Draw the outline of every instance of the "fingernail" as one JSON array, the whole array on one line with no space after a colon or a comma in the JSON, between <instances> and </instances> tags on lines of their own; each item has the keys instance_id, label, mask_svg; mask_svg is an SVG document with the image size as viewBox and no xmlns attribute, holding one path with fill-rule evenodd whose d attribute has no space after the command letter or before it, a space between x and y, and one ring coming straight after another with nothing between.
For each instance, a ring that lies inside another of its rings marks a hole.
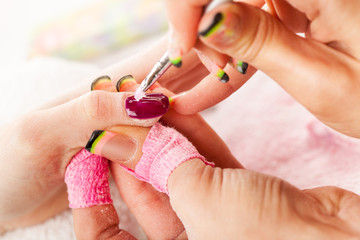
<instances>
[{"instance_id":1,"label":"fingernail","mask_svg":"<svg viewBox=\"0 0 360 240\"><path fill-rule=\"evenodd\" d=\"M203 30L199 32L199 36L200 35L204 37L208 37L212 35L219 29L222 24L224 20L224 14L220 12L215 15L212 21L208 27Z\"/></svg>"},{"instance_id":2,"label":"fingernail","mask_svg":"<svg viewBox=\"0 0 360 240\"><path fill-rule=\"evenodd\" d=\"M104 75L97 78L92 82L91 87L91 91L98 90L113 90L114 88L113 84L112 83L111 78L108 76Z\"/></svg>"},{"instance_id":3,"label":"fingernail","mask_svg":"<svg viewBox=\"0 0 360 240\"><path fill-rule=\"evenodd\" d=\"M211 74L218 78L221 82L226 83L229 81L229 77L227 73L219 66L212 60L202 53L201 51L197 50L196 51L201 61Z\"/></svg>"},{"instance_id":4,"label":"fingernail","mask_svg":"<svg viewBox=\"0 0 360 240\"><path fill-rule=\"evenodd\" d=\"M121 77L116 84L116 88L118 92L122 92L126 91L126 88L130 87L128 86L133 86L137 84L137 83L133 76L131 75L127 75L122 77Z\"/></svg>"},{"instance_id":5,"label":"fingernail","mask_svg":"<svg viewBox=\"0 0 360 240\"><path fill-rule=\"evenodd\" d=\"M168 45L169 43L168 50L168 56L171 63L176 67L180 68L182 65L182 52L179 48L179 41L176 39L179 39L175 36L175 32L170 23L169 30L169 38Z\"/></svg>"},{"instance_id":6,"label":"fingernail","mask_svg":"<svg viewBox=\"0 0 360 240\"><path fill-rule=\"evenodd\" d=\"M199 36L203 38L202 40L212 42L212 44L218 44L221 46L231 45L239 39L242 24L241 20L238 15L230 11L227 11L226 14L220 12L216 14L213 18L211 24L207 23L208 18L202 18L204 19L200 24L200 29L206 29L199 32Z\"/></svg>"},{"instance_id":7,"label":"fingernail","mask_svg":"<svg viewBox=\"0 0 360 240\"><path fill-rule=\"evenodd\" d=\"M85 149L94 154L104 157L113 161L122 162L127 161L132 159L135 153L137 148L137 144L135 140L126 135L122 134L117 134L112 132L100 130L95 130L92 134L87 144L86 145Z\"/></svg>"},{"instance_id":8,"label":"fingernail","mask_svg":"<svg viewBox=\"0 0 360 240\"><path fill-rule=\"evenodd\" d=\"M146 96L137 101L134 96L128 97L126 100L126 110L128 115L133 118L142 119L146 119L153 118L161 116L166 113L169 107L169 101L168 97L162 94L146 94Z\"/></svg>"},{"instance_id":9,"label":"fingernail","mask_svg":"<svg viewBox=\"0 0 360 240\"><path fill-rule=\"evenodd\" d=\"M248 67L248 63L244 62L240 60L232 59L232 62L231 62L234 68L239 72L243 74L246 74Z\"/></svg>"},{"instance_id":10,"label":"fingernail","mask_svg":"<svg viewBox=\"0 0 360 240\"><path fill-rule=\"evenodd\" d=\"M180 68L182 65L182 52L180 50L174 49L172 49L172 48L168 50L168 56L171 63L176 67Z\"/></svg>"}]
</instances>

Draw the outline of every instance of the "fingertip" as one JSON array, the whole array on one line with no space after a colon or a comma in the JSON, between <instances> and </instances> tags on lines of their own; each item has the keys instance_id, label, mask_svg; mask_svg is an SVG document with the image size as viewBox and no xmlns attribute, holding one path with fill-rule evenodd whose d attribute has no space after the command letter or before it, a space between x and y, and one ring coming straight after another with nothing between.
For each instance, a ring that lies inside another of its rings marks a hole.
<instances>
[{"instance_id":1,"label":"fingertip","mask_svg":"<svg viewBox=\"0 0 360 240\"><path fill-rule=\"evenodd\" d=\"M118 80L116 84L116 90L119 92L133 91L138 85L135 79L132 75L125 75Z\"/></svg>"},{"instance_id":2,"label":"fingertip","mask_svg":"<svg viewBox=\"0 0 360 240\"><path fill-rule=\"evenodd\" d=\"M99 205L93 206L86 208L79 208L73 209L74 228L77 240L78 239L135 239L131 234L119 228L119 219L116 211L113 204L107 204L103 205Z\"/></svg>"},{"instance_id":3,"label":"fingertip","mask_svg":"<svg viewBox=\"0 0 360 240\"><path fill-rule=\"evenodd\" d=\"M196 53L199 55L205 56L212 61L216 63L219 67L224 68L229 60L229 56L226 55L217 51L212 48L210 48L203 43L199 41L196 45L195 48ZM199 56L200 58L202 57L200 56Z\"/></svg>"},{"instance_id":4,"label":"fingertip","mask_svg":"<svg viewBox=\"0 0 360 240\"><path fill-rule=\"evenodd\" d=\"M91 86L91 91L100 90L112 92L116 92L116 90L112 82L110 77L106 75L96 78L92 83Z\"/></svg>"},{"instance_id":5,"label":"fingertip","mask_svg":"<svg viewBox=\"0 0 360 240\"><path fill-rule=\"evenodd\" d=\"M203 8L210 0L184 1L180 1L166 0L165 5L166 9L170 27L169 44L169 49L175 49L179 51L183 54L185 54L191 50L194 46L197 40L197 28L203 12Z\"/></svg>"}]
</instances>

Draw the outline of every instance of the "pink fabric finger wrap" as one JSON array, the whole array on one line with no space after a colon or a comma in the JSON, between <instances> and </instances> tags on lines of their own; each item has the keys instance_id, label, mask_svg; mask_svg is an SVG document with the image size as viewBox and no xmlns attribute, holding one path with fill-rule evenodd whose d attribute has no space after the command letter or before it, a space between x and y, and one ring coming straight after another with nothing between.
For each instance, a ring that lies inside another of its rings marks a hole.
<instances>
[{"instance_id":1,"label":"pink fabric finger wrap","mask_svg":"<svg viewBox=\"0 0 360 240\"><path fill-rule=\"evenodd\" d=\"M176 167L188 160L197 158L201 160L207 165L214 166L214 164L205 160L205 159L188 140L173 128L165 127L158 123L152 127L142 147L143 155L134 170L124 167L137 178L150 184L159 191L168 194L167 184L169 177ZM81 208L104 204L112 203L109 189L108 176L108 160L100 156L94 155L84 149L73 157L65 172L65 179L68 189L69 206L72 208Z\"/></svg>"},{"instance_id":2,"label":"pink fabric finger wrap","mask_svg":"<svg viewBox=\"0 0 360 240\"><path fill-rule=\"evenodd\" d=\"M69 208L83 208L98 205L108 204L112 203L108 179L108 159L93 154L84 149L83 149L73 157L66 169L65 176L65 180L68 190Z\"/></svg>"},{"instance_id":3,"label":"pink fabric finger wrap","mask_svg":"<svg viewBox=\"0 0 360 240\"><path fill-rule=\"evenodd\" d=\"M207 165L214 166L214 164L205 160L205 159L188 140L188 139L172 128L162 126L161 124L157 123L151 129L142 147L143 154L140 160L136 166L133 174L139 179L148 182L156 189L161 192L168 194L167 184L169 177L176 167L188 160L196 158L202 160Z\"/></svg>"}]
</instances>

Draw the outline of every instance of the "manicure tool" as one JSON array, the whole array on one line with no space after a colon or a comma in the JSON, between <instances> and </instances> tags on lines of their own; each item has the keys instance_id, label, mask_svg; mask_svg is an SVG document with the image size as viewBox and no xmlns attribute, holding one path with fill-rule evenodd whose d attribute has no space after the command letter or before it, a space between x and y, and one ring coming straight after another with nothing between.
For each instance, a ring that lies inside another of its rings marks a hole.
<instances>
[{"instance_id":1,"label":"manicure tool","mask_svg":"<svg viewBox=\"0 0 360 240\"><path fill-rule=\"evenodd\" d=\"M142 82L137 91L140 89L141 90L144 92L145 92L162 76L170 67L172 65L170 61L168 56L168 52L166 51L162 57L160 59L154 66L151 70L150 72Z\"/></svg>"}]
</instances>

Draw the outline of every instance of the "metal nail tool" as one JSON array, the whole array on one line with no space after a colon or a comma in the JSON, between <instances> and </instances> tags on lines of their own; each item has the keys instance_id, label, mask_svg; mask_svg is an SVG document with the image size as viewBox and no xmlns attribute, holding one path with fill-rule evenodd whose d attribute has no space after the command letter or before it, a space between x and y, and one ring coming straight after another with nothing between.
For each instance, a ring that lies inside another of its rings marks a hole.
<instances>
[{"instance_id":1,"label":"metal nail tool","mask_svg":"<svg viewBox=\"0 0 360 240\"><path fill-rule=\"evenodd\" d=\"M166 51L162 57L160 59L154 66L151 70L150 72L142 82L140 85L140 89L144 92L145 92L162 76L170 67L172 65L170 61L168 56L168 52Z\"/></svg>"}]
</instances>

